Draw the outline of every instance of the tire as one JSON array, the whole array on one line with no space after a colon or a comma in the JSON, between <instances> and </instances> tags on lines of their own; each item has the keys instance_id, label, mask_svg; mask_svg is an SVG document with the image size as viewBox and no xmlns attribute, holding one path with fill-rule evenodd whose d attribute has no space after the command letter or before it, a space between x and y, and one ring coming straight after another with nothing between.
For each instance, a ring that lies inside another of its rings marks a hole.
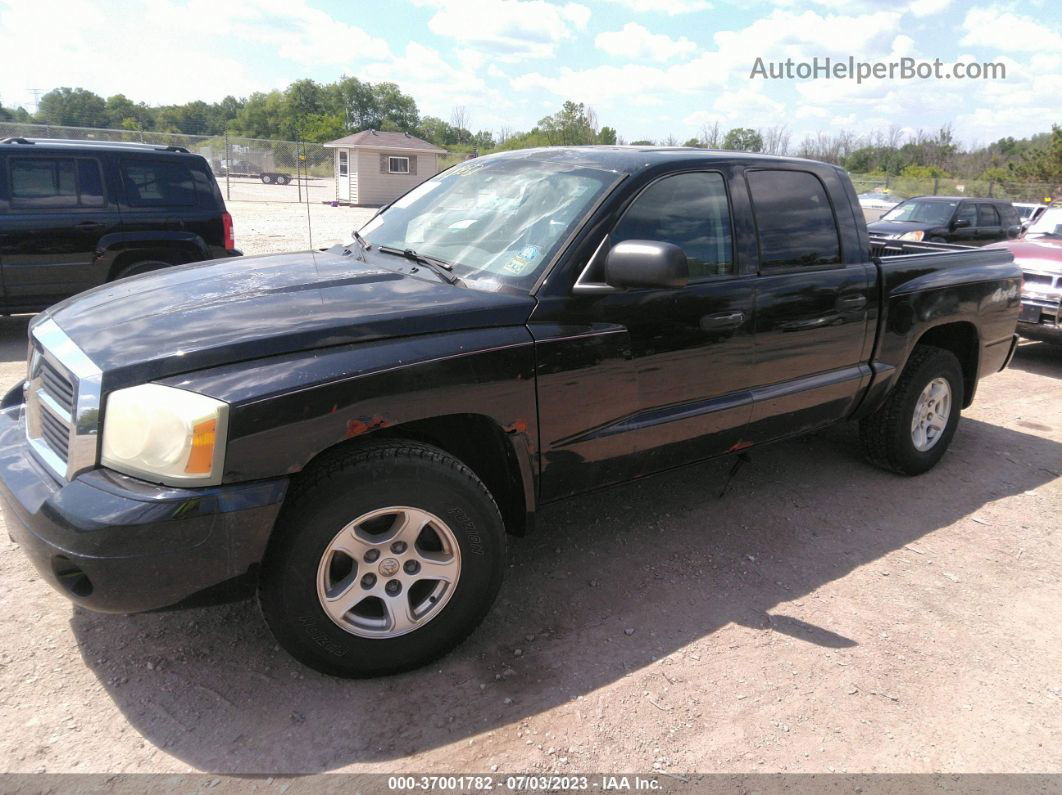
<instances>
[{"instance_id":1,"label":"tire","mask_svg":"<svg viewBox=\"0 0 1062 795\"><path fill-rule=\"evenodd\" d=\"M860 421L860 438L867 458L877 466L905 475L919 475L934 467L945 453L956 431L964 398L964 381L959 361L950 351L930 346L916 346L896 385L884 403L876 412ZM915 427L915 411L922 419L929 418L922 426L922 435ZM941 397L947 392L947 408L941 408ZM938 421L946 414L947 418L941 429Z\"/></svg>"},{"instance_id":2,"label":"tire","mask_svg":"<svg viewBox=\"0 0 1062 795\"><path fill-rule=\"evenodd\" d=\"M263 563L259 586L259 604L274 637L293 657L321 672L343 677L364 677L391 674L419 667L451 651L479 625L495 600L504 574L506 538L499 509L484 485L469 468L440 449L415 442L392 440L372 444L328 458L304 475L289 494ZM404 551L394 545L396 529L408 518L410 528L423 524L424 530L399 537L417 537ZM444 572L451 582L423 578L424 573ZM398 580L402 593L390 596L387 589ZM411 574L409 567L414 561L425 568Z\"/></svg>"},{"instance_id":3,"label":"tire","mask_svg":"<svg viewBox=\"0 0 1062 795\"><path fill-rule=\"evenodd\" d=\"M264 174L259 177L264 184L270 184L273 182L273 178L270 175Z\"/></svg>"},{"instance_id":4,"label":"tire","mask_svg":"<svg viewBox=\"0 0 1062 795\"><path fill-rule=\"evenodd\" d=\"M929 238L927 242L936 243L945 243L948 241L942 237L937 236Z\"/></svg>"},{"instance_id":5,"label":"tire","mask_svg":"<svg viewBox=\"0 0 1062 795\"><path fill-rule=\"evenodd\" d=\"M278 184L283 185L287 185L290 181L290 177L282 175L277 178Z\"/></svg>"},{"instance_id":6,"label":"tire","mask_svg":"<svg viewBox=\"0 0 1062 795\"><path fill-rule=\"evenodd\" d=\"M163 261L143 261L126 266L119 270L114 280L122 279L166 268L173 267L171 263Z\"/></svg>"}]
</instances>

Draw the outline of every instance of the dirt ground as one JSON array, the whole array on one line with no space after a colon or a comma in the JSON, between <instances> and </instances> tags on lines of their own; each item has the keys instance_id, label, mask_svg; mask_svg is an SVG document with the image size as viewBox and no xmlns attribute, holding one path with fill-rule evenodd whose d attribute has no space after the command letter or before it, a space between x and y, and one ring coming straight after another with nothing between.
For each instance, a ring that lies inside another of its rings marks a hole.
<instances>
[{"instance_id":1,"label":"dirt ground","mask_svg":"<svg viewBox=\"0 0 1062 795\"><path fill-rule=\"evenodd\" d=\"M7 772L169 772L195 770L234 773L345 771L892 772L1062 772L1062 521L1062 349L1027 342L1008 371L985 380L941 466L916 480L880 472L861 461L854 428L845 426L754 452L721 498L730 460L700 465L546 508L534 536L511 539L508 576L497 605L479 631L454 653L430 668L376 681L342 681L305 669L280 651L252 602L134 616L98 615L74 607L39 579L16 546L0 533L0 770ZM296 247L298 216L279 226L290 206L232 204L240 243L249 251ZM0 390L14 385L24 372L26 317L0 318ZM365 210L316 207L314 246L343 238Z\"/></svg>"}]
</instances>

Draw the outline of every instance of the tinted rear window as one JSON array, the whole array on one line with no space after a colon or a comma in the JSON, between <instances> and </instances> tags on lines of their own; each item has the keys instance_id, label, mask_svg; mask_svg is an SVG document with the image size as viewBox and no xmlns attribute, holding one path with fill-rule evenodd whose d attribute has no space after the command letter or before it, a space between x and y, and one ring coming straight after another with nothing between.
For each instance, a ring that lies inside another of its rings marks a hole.
<instances>
[{"instance_id":1,"label":"tinted rear window","mask_svg":"<svg viewBox=\"0 0 1062 795\"><path fill-rule=\"evenodd\" d=\"M807 172L783 170L761 170L747 172L747 178L754 207L754 212L759 239L761 268L813 267L840 263L839 237L833 214L824 187L817 177Z\"/></svg>"},{"instance_id":2,"label":"tinted rear window","mask_svg":"<svg viewBox=\"0 0 1062 795\"><path fill-rule=\"evenodd\" d=\"M128 202L135 206L191 206L197 204L195 183L190 168L182 163L174 161L124 160L121 167L123 182Z\"/></svg>"},{"instance_id":3,"label":"tinted rear window","mask_svg":"<svg viewBox=\"0 0 1062 795\"><path fill-rule=\"evenodd\" d=\"M38 157L15 157L10 160L11 203L13 208L24 209L55 209L85 207L102 207L105 201L99 163L95 160L87 159Z\"/></svg>"}]
</instances>

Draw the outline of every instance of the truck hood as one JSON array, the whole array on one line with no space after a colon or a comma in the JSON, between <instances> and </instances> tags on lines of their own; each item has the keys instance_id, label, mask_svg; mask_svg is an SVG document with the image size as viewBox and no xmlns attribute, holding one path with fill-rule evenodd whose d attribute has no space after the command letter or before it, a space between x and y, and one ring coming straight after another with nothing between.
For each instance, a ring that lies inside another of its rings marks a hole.
<instances>
[{"instance_id":1,"label":"truck hood","mask_svg":"<svg viewBox=\"0 0 1062 795\"><path fill-rule=\"evenodd\" d=\"M356 259L338 247L324 252L306 252L254 258L231 258L159 271L105 285L64 301L38 317L38 321L51 317L102 370L110 388L214 366L290 352L400 336L526 323L535 299L447 285L428 271L413 276ZM394 265L404 268L408 263L398 260Z\"/></svg>"},{"instance_id":2,"label":"truck hood","mask_svg":"<svg viewBox=\"0 0 1062 795\"><path fill-rule=\"evenodd\" d=\"M1009 240L984 247L989 249L1000 248L1009 250L1013 254L1015 262L1022 267L1031 268L1056 273L1062 273L1062 239L1051 237L1036 237L1029 239Z\"/></svg>"}]
</instances>

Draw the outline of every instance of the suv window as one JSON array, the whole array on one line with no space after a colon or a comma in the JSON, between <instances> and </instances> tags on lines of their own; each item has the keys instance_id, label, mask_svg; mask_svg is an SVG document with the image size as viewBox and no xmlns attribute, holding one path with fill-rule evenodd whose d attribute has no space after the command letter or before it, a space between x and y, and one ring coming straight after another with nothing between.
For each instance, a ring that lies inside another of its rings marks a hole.
<instances>
[{"instance_id":1,"label":"suv window","mask_svg":"<svg viewBox=\"0 0 1062 795\"><path fill-rule=\"evenodd\" d=\"M824 188L819 179L809 172L782 170L759 170L747 172L747 179L753 203L759 242L761 268L780 268L798 266L819 266L841 263L837 225Z\"/></svg>"},{"instance_id":2,"label":"suv window","mask_svg":"<svg viewBox=\"0 0 1062 795\"><path fill-rule=\"evenodd\" d=\"M990 204L980 204L978 207L978 226L987 227L1000 226L1001 224L999 215L994 206Z\"/></svg>"},{"instance_id":3,"label":"suv window","mask_svg":"<svg viewBox=\"0 0 1062 795\"><path fill-rule=\"evenodd\" d=\"M30 209L56 209L86 207L102 207L105 202L99 162L92 159L34 157L12 157L10 161L11 204L13 208Z\"/></svg>"},{"instance_id":4,"label":"suv window","mask_svg":"<svg viewBox=\"0 0 1062 795\"><path fill-rule=\"evenodd\" d=\"M997 205L1003 224L1007 226L1018 226L1021 222L1018 215L1017 208L1010 204Z\"/></svg>"},{"instance_id":5,"label":"suv window","mask_svg":"<svg viewBox=\"0 0 1062 795\"><path fill-rule=\"evenodd\" d=\"M173 161L139 160L123 160L121 165L122 177L128 202L134 206L191 206L197 203L195 185L191 171L186 165Z\"/></svg>"},{"instance_id":6,"label":"suv window","mask_svg":"<svg viewBox=\"0 0 1062 795\"><path fill-rule=\"evenodd\" d=\"M961 220L966 220L971 228L977 226L977 210L975 205L967 203L961 204L955 218L956 221Z\"/></svg>"},{"instance_id":7,"label":"suv window","mask_svg":"<svg viewBox=\"0 0 1062 795\"><path fill-rule=\"evenodd\" d=\"M632 239L665 242L682 247L688 259L690 279L698 279L733 273L733 250L729 207L723 176L716 172L695 172L674 175L660 179L641 192L624 214L610 237L613 244Z\"/></svg>"}]
</instances>

